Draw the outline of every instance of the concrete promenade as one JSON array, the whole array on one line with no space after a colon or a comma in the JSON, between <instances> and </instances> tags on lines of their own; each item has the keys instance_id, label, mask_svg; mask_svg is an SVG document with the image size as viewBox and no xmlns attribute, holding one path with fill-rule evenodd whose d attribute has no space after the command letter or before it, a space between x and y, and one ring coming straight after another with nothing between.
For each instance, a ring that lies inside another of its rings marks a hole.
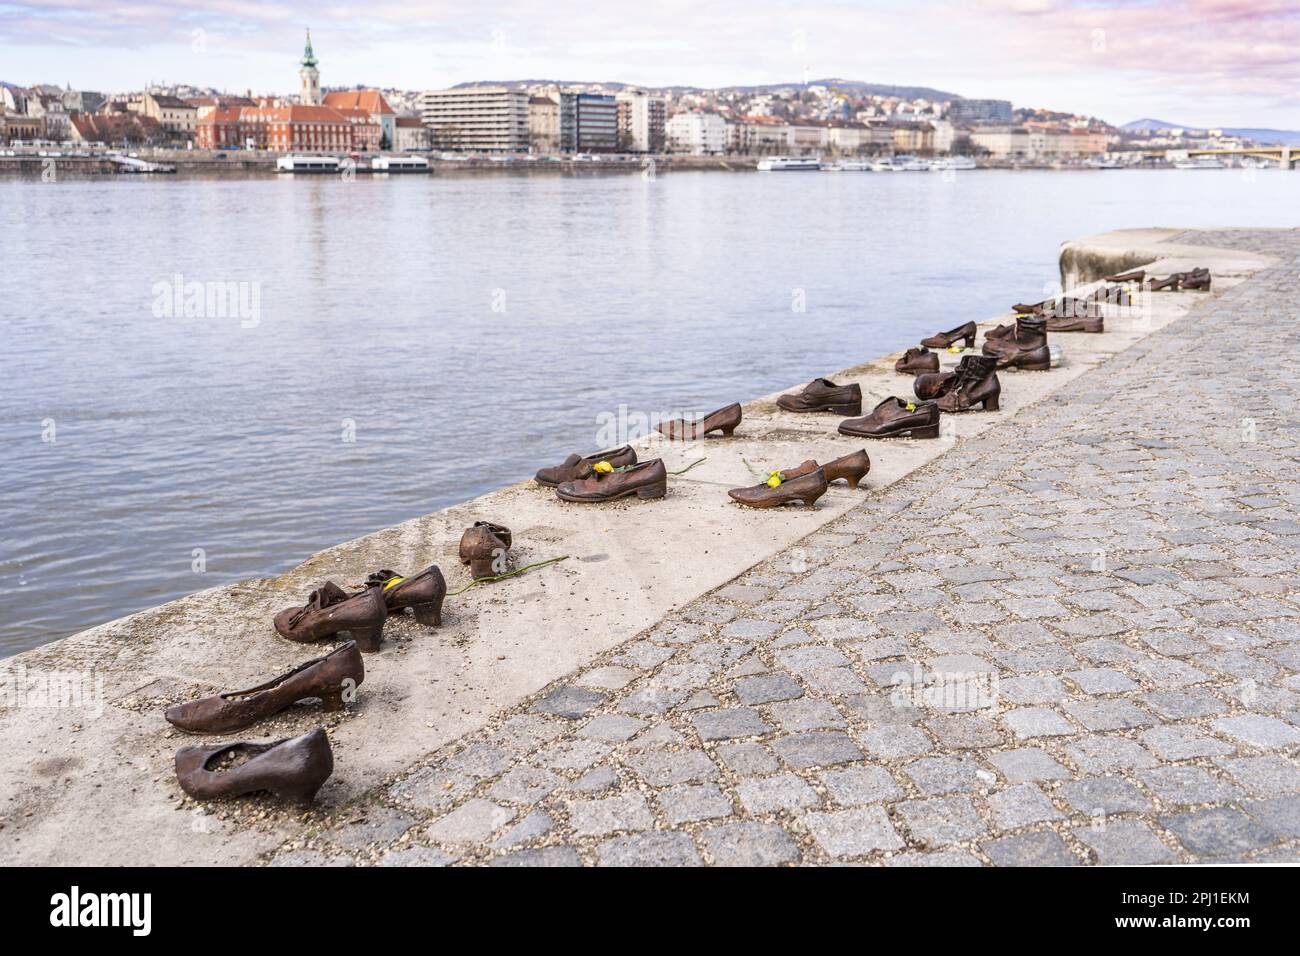
<instances>
[{"instance_id":1,"label":"concrete promenade","mask_svg":"<svg viewBox=\"0 0 1300 956\"><path fill-rule=\"evenodd\" d=\"M1068 247L1062 263L1082 276L1158 259L1157 271L1206 264L1215 273L1214 293L1156 294L1143 316L1108 318L1106 336L1055 335L1065 360L1049 373L1004 373L1002 412L951 416L943 440L874 442L867 489L829 493L814 511L750 512L728 503L724 491L762 471L861 447L834 434L835 417L788 416L767 397L749 403L735 441L644 445L676 468L705 457L662 501L591 508L564 505L526 483L321 553L282 578L217 588L86 632L7 662L36 671L94 671L107 685L102 714L0 708L0 846L12 862L410 864L872 863L954 865L1296 860L1300 838L1300 618L1296 354L1281 345L1300 320L1300 232L1139 233L1102 236ZM358 705L338 716L303 707L244 733L260 740L327 725L336 750L336 773L315 809L294 812L262 798L203 807L183 797L170 772L172 751L190 740L161 721L167 702L261 680L312 654L271 635L268 617L326 576L352 582L379 565L411 570L436 559L454 587L465 583L452 551L460 529L480 517L515 528L521 563L569 553L570 561L448 599L446 628L432 632L394 621L383 653L370 655ZM867 404L911 387L888 358L838 373L862 384Z\"/></svg>"}]
</instances>

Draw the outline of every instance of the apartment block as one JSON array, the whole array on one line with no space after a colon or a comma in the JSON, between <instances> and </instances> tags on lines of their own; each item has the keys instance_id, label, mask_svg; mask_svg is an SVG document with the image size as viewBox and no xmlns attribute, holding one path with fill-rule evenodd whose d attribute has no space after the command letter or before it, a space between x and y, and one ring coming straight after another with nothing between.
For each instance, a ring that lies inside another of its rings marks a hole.
<instances>
[{"instance_id":1,"label":"apartment block","mask_svg":"<svg viewBox=\"0 0 1300 956\"><path fill-rule=\"evenodd\" d=\"M453 89L427 92L421 97L421 118L429 129L432 148L438 150L502 153L527 152L529 140L529 96L525 91L499 87L465 87Z\"/></svg>"},{"instance_id":2,"label":"apartment block","mask_svg":"<svg viewBox=\"0 0 1300 956\"><path fill-rule=\"evenodd\" d=\"M618 111L620 149L642 153L650 152L655 153L664 151L666 141L665 129L666 119L666 105L664 99L641 90L624 90L615 95Z\"/></svg>"},{"instance_id":3,"label":"apartment block","mask_svg":"<svg viewBox=\"0 0 1300 956\"><path fill-rule=\"evenodd\" d=\"M619 139L618 105L614 96L601 94L564 92L560 97L560 148L563 153L586 153L613 152L618 149Z\"/></svg>"}]
</instances>

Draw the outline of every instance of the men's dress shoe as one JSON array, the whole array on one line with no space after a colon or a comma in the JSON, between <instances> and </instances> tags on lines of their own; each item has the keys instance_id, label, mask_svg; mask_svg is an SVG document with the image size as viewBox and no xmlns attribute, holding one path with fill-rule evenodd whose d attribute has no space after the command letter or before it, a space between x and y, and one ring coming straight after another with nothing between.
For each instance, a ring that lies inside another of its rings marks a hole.
<instances>
[{"instance_id":1,"label":"men's dress shoe","mask_svg":"<svg viewBox=\"0 0 1300 956\"><path fill-rule=\"evenodd\" d=\"M566 482L557 487L556 492L560 499L571 502L592 503L613 500L635 494L639 499L662 499L666 493L667 472L661 459L654 459L631 466L627 470L604 474L596 474L589 478Z\"/></svg>"},{"instance_id":2,"label":"men's dress shoe","mask_svg":"<svg viewBox=\"0 0 1300 956\"><path fill-rule=\"evenodd\" d=\"M303 644L347 631L363 652L378 651L382 642L382 633L387 611L382 588L377 585L368 585L361 593L351 596L335 583L328 582L319 589L312 592L304 606L282 610L274 618L274 629L283 637Z\"/></svg>"},{"instance_id":3,"label":"men's dress shoe","mask_svg":"<svg viewBox=\"0 0 1300 956\"><path fill-rule=\"evenodd\" d=\"M997 411L999 407L1000 384L995 373L997 362L995 357L970 355L962 358L956 370L954 380L947 392L936 401L941 412L952 413L970 410L981 403L986 411Z\"/></svg>"},{"instance_id":4,"label":"men's dress shoe","mask_svg":"<svg viewBox=\"0 0 1300 956\"><path fill-rule=\"evenodd\" d=\"M1145 287L1149 292L1166 291L1178 291L1181 277L1180 273L1174 273L1163 279L1148 278L1145 283Z\"/></svg>"},{"instance_id":5,"label":"men's dress shoe","mask_svg":"<svg viewBox=\"0 0 1300 956\"><path fill-rule=\"evenodd\" d=\"M469 566L472 577L476 579L496 576L505 572L508 552L512 544L512 533L503 526L484 521L478 521L464 532L459 547L460 562Z\"/></svg>"},{"instance_id":6,"label":"men's dress shoe","mask_svg":"<svg viewBox=\"0 0 1300 956\"><path fill-rule=\"evenodd\" d=\"M984 355L997 358L997 368L1020 368L1028 370L1046 370L1050 368L1050 355L1047 342L1047 320L1042 317L1021 316L1017 321L1014 335L985 340L982 351Z\"/></svg>"},{"instance_id":7,"label":"men's dress shoe","mask_svg":"<svg viewBox=\"0 0 1300 956\"><path fill-rule=\"evenodd\" d=\"M1098 333L1104 332L1104 319L1099 315L1091 317L1047 317L1045 329L1049 332L1075 332Z\"/></svg>"},{"instance_id":8,"label":"men's dress shoe","mask_svg":"<svg viewBox=\"0 0 1300 956\"><path fill-rule=\"evenodd\" d=\"M1013 305L1012 310L1018 314L1036 314L1040 312L1049 300L1043 300L1039 302L1031 304L1019 303Z\"/></svg>"},{"instance_id":9,"label":"men's dress shoe","mask_svg":"<svg viewBox=\"0 0 1300 956\"><path fill-rule=\"evenodd\" d=\"M909 403L897 397L889 397L880 402L870 414L862 418L846 420L839 425L838 431L842 434L858 437L879 438L898 437L927 438L938 438L940 429L939 423L940 411L935 402Z\"/></svg>"},{"instance_id":10,"label":"men's dress shoe","mask_svg":"<svg viewBox=\"0 0 1300 956\"><path fill-rule=\"evenodd\" d=\"M565 481L574 480L590 476L593 466L602 461L608 461L614 468L634 464L637 460L636 452L629 444L618 448L583 457L572 453L562 465L540 469L535 476L537 483L547 486L555 486Z\"/></svg>"},{"instance_id":11,"label":"men's dress shoe","mask_svg":"<svg viewBox=\"0 0 1300 956\"><path fill-rule=\"evenodd\" d=\"M319 698L325 711L340 711L344 705L344 693L354 689L364 681L364 664L356 643L350 641L326 656L308 661L265 683L252 688L209 696L169 707L165 713L166 721L181 729L193 733L226 733L244 728L283 710L302 699Z\"/></svg>"},{"instance_id":12,"label":"men's dress shoe","mask_svg":"<svg viewBox=\"0 0 1300 956\"><path fill-rule=\"evenodd\" d=\"M895 371L901 373L914 373L939 372L939 355L925 347L920 348L909 348L895 364Z\"/></svg>"},{"instance_id":13,"label":"men's dress shoe","mask_svg":"<svg viewBox=\"0 0 1300 956\"><path fill-rule=\"evenodd\" d=\"M270 791L283 798L309 803L332 772L334 760L326 732L318 728L298 737L284 739L265 744L243 741L211 746L181 748L175 755L175 771L182 790L197 800L237 796L258 791ZM250 759L228 770L208 769L219 757L236 751Z\"/></svg>"},{"instance_id":14,"label":"men's dress shoe","mask_svg":"<svg viewBox=\"0 0 1300 956\"><path fill-rule=\"evenodd\" d=\"M782 409L793 412L829 412L845 415L856 415L861 413L861 389L859 384L837 385L827 378L817 378L803 388L801 392L782 395L777 399L777 405Z\"/></svg>"},{"instance_id":15,"label":"men's dress shoe","mask_svg":"<svg viewBox=\"0 0 1300 956\"><path fill-rule=\"evenodd\" d=\"M1198 269L1188 273L1183 273L1178 286L1181 291L1209 291L1211 287L1211 277L1208 269Z\"/></svg>"},{"instance_id":16,"label":"men's dress shoe","mask_svg":"<svg viewBox=\"0 0 1300 956\"><path fill-rule=\"evenodd\" d=\"M721 431L724 436L732 436L735 429L742 419L742 410L739 403L733 403L706 416L701 420L692 420L678 419L660 423L656 427L659 432L671 439L682 440L693 440L701 438L714 431Z\"/></svg>"},{"instance_id":17,"label":"men's dress shoe","mask_svg":"<svg viewBox=\"0 0 1300 956\"><path fill-rule=\"evenodd\" d=\"M780 476L785 481L807 475L820 468L825 474L828 483L841 479L845 479L851 488L856 489L864 476L869 472L871 465L867 451L863 449L838 458L824 465L820 465L814 460L807 460L796 468L781 471Z\"/></svg>"},{"instance_id":18,"label":"men's dress shoe","mask_svg":"<svg viewBox=\"0 0 1300 956\"><path fill-rule=\"evenodd\" d=\"M956 371L947 371L922 374L916 377L913 384L914 394L923 401L936 399L947 393L955 382L956 378Z\"/></svg>"},{"instance_id":19,"label":"men's dress shoe","mask_svg":"<svg viewBox=\"0 0 1300 956\"><path fill-rule=\"evenodd\" d=\"M974 322L968 322L947 332L941 332L921 340L921 345L930 348L948 348L958 341L964 339L966 347L970 348L974 346L978 328Z\"/></svg>"},{"instance_id":20,"label":"men's dress shoe","mask_svg":"<svg viewBox=\"0 0 1300 956\"><path fill-rule=\"evenodd\" d=\"M825 493L828 483L827 476L820 467L811 472L782 482L774 487L765 482L751 487L732 489L728 491L729 496L740 504L755 508L769 508L796 501L800 501L809 508Z\"/></svg>"},{"instance_id":21,"label":"men's dress shoe","mask_svg":"<svg viewBox=\"0 0 1300 956\"><path fill-rule=\"evenodd\" d=\"M388 569L372 572L367 579L367 586L378 584L382 589L387 610L390 615L401 614L407 607L411 608L418 623L427 626L442 626L441 610L447 590L445 578L437 565L432 565L418 574L408 577Z\"/></svg>"},{"instance_id":22,"label":"men's dress shoe","mask_svg":"<svg viewBox=\"0 0 1300 956\"><path fill-rule=\"evenodd\" d=\"M1141 269L1133 270L1132 271L1105 276L1103 281L1110 282L1142 282L1145 277L1145 271Z\"/></svg>"}]
</instances>

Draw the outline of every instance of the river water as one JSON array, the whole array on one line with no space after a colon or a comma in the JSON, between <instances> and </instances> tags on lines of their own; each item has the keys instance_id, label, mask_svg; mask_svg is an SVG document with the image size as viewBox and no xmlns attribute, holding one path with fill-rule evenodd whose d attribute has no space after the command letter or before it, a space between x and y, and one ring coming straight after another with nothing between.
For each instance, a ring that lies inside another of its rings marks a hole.
<instances>
[{"instance_id":1,"label":"river water","mask_svg":"<svg viewBox=\"0 0 1300 956\"><path fill-rule=\"evenodd\" d=\"M770 174L710 172L583 176L494 174L395 178L113 178L0 181L0 312L4 326L0 387L0 657L224 581L279 573L321 548L478 495L597 444L600 427L623 406L646 413L712 408L782 388L916 342L922 336L1042 295L1063 240L1116 228L1147 226L1297 226L1300 173L1224 171L1171 171Z\"/></svg>"}]
</instances>

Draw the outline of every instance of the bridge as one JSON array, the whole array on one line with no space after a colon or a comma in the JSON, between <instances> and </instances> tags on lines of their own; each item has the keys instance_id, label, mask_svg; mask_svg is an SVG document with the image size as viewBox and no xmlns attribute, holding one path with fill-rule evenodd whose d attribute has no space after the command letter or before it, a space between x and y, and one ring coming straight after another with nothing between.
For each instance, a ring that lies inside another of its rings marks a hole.
<instances>
[{"instance_id":1,"label":"bridge","mask_svg":"<svg viewBox=\"0 0 1300 956\"><path fill-rule=\"evenodd\" d=\"M1146 155L1161 158L1172 158L1176 156L1199 157L1206 156L1224 159L1252 156L1270 159L1279 163L1282 169L1295 168L1300 156L1300 146L1274 146L1258 146L1234 149L1209 147L1201 148L1171 149L1145 149L1140 151Z\"/></svg>"}]
</instances>

